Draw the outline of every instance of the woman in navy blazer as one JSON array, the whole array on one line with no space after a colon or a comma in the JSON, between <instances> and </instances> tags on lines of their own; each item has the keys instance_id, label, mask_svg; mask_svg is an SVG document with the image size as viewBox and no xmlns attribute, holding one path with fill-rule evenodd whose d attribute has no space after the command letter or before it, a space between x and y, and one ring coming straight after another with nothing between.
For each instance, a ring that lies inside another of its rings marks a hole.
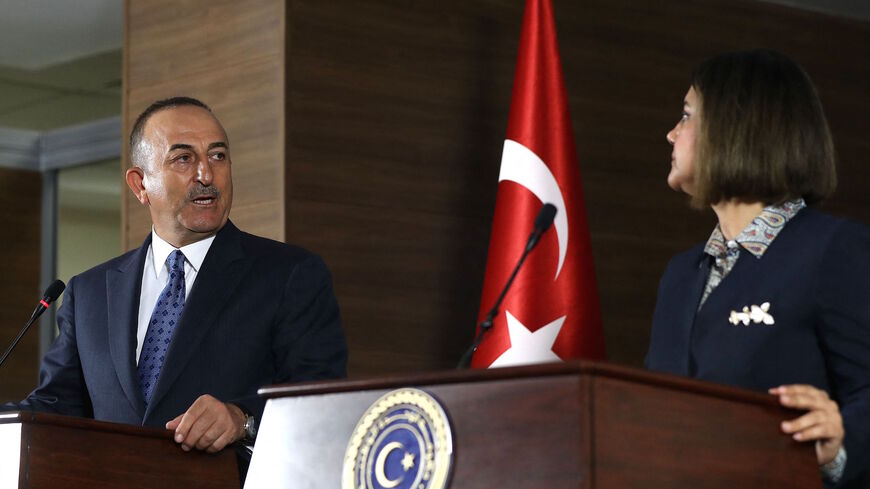
<instances>
[{"instance_id":1,"label":"woman in navy blazer","mask_svg":"<svg viewBox=\"0 0 870 489\"><path fill-rule=\"evenodd\" d=\"M661 279L646 365L651 369L772 393L785 406L808 411L804 415L783 422L780 429L800 442L813 442L826 486L865 487L866 470L870 463L870 230L861 224L823 214L809 207L833 193L836 183L833 143L821 105L812 82L800 67L780 53L760 50L717 55L701 64L693 74L680 121L666 136L673 148L668 185L689 195L694 208L712 207L719 221L708 242L673 257Z\"/></svg>"}]
</instances>

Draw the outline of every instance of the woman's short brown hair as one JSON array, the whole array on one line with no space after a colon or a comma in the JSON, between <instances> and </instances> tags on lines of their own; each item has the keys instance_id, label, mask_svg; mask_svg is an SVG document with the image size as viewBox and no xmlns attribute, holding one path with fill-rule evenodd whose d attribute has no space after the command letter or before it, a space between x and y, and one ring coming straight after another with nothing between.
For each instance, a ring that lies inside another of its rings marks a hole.
<instances>
[{"instance_id":1,"label":"woman's short brown hair","mask_svg":"<svg viewBox=\"0 0 870 489\"><path fill-rule=\"evenodd\" d=\"M696 144L695 186L692 204L700 208L731 199L743 202L762 202L768 205L802 197L809 203L819 202L833 193L836 186L836 173L833 143L821 103L812 82L800 66L782 54L767 49L720 54L705 61L692 73L692 85L699 97L701 114Z\"/></svg>"}]
</instances>

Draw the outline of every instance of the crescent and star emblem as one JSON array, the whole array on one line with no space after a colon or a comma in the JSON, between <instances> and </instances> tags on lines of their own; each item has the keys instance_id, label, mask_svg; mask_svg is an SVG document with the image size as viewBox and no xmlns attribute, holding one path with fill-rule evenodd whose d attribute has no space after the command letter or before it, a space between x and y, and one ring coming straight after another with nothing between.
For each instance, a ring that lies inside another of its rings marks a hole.
<instances>
[{"instance_id":1,"label":"crescent and star emblem","mask_svg":"<svg viewBox=\"0 0 870 489\"><path fill-rule=\"evenodd\" d=\"M558 244L558 264L554 279L558 279L567 253L569 231L567 213L565 202L556 178L542 159L527 147L513 140L505 139L499 181L512 181L526 188L542 202L548 202L558 208L553 224L557 234ZM562 360L551 349L567 317L563 315L533 331L505 308L505 312L509 338L511 346L492 362L489 367L503 367L548 362Z\"/></svg>"},{"instance_id":2,"label":"crescent and star emblem","mask_svg":"<svg viewBox=\"0 0 870 489\"><path fill-rule=\"evenodd\" d=\"M393 442L389 443L383 447L376 458L375 469L375 474L377 482L385 489L391 489L399 485L405 477L400 475L397 479L390 480L386 475L385 470L386 460L391 453L396 450L403 450L404 446L399 442ZM413 454L406 454L403 460L403 467L406 471L413 467ZM408 466L407 461L409 455L411 456L411 467Z\"/></svg>"},{"instance_id":3,"label":"crescent and star emblem","mask_svg":"<svg viewBox=\"0 0 870 489\"><path fill-rule=\"evenodd\" d=\"M424 391L412 388L403 388L386 393L371 405L362 416L348 442L342 472L342 489L446 489L453 461L452 438L447 415L436 399Z\"/></svg>"}]
</instances>

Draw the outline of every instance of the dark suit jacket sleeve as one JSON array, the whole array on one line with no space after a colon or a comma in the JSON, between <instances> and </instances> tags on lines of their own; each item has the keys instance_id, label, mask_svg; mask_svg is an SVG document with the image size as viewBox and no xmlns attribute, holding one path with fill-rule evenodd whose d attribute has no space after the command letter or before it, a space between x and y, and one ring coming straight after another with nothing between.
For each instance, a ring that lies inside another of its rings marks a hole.
<instances>
[{"instance_id":1,"label":"dark suit jacket sleeve","mask_svg":"<svg viewBox=\"0 0 870 489\"><path fill-rule=\"evenodd\" d=\"M74 322L75 298L75 277L69 283L64 294L63 303L58 312L57 320L59 332L51 347L45 356L41 365L38 386L27 398L19 403L11 403L4 406L3 409L30 410L85 417L92 417L92 410L78 355L76 343L76 330Z\"/></svg>"},{"instance_id":2,"label":"dark suit jacket sleeve","mask_svg":"<svg viewBox=\"0 0 870 489\"><path fill-rule=\"evenodd\" d=\"M331 276L324 262L315 255L309 255L290 272L282 290L274 291L280 301L273 327L271 353L274 357L277 371L273 383L296 382L346 377L347 347L342 329L338 304L334 294ZM266 402L255 396L231 401L260 419Z\"/></svg>"},{"instance_id":3,"label":"dark suit jacket sleeve","mask_svg":"<svg viewBox=\"0 0 870 489\"><path fill-rule=\"evenodd\" d=\"M838 401L844 421L845 435L844 445L847 452L847 464L843 480L848 481L858 473L870 466L870 229L856 223L844 221L833 235L822 259L820 276L816 288L819 336L824 350L834 398Z\"/></svg>"}]
</instances>

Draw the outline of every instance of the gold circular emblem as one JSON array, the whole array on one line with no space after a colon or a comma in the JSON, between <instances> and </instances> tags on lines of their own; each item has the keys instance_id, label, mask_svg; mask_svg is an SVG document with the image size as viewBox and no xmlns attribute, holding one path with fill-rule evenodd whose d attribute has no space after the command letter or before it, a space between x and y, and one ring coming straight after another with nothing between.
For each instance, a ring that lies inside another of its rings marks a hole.
<instances>
[{"instance_id":1,"label":"gold circular emblem","mask_svg":"<svg viewBox=\"0 0 870 489\"><path fill-rule=\"evenodd\" d=\"M404 388L387 393L371 405L361 418L353 432L345 453L342 476L342 489L445 489L452 464L452 437L447 416L437 400L422 390L410 388Z\"/></svg>"}]
</instances>

